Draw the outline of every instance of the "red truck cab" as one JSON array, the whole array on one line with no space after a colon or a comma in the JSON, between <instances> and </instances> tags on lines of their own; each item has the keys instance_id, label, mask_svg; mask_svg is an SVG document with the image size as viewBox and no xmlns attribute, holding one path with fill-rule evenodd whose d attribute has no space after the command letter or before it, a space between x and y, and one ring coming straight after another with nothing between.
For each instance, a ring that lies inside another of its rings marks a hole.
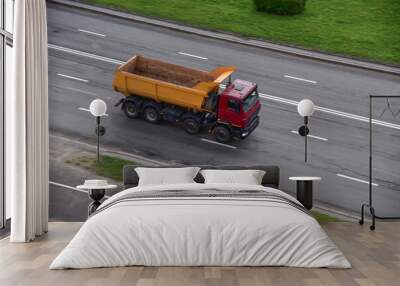
<instances>
[{"instance_id":1,"label":"red truck cab","mask_svg":"<svg viewBox=\"0 0 400 286\"><path fill-rule=\"evenodd\" d=\"M259 124L259 113L261 105L258 94L257 85L253 83L243 80L237 79L232 83L228 84L223 92L219 96L217 117L218 117L217 124L213 130L213 134L218 141L223 142L228 142L233 137L242 139L248 136Z\"/></svg>"}]
</instances>

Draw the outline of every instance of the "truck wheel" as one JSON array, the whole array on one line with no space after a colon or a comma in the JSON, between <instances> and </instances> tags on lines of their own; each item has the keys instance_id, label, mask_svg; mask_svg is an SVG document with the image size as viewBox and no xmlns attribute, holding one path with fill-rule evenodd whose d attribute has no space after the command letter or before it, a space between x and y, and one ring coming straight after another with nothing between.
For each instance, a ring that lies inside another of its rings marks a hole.
<instances>
[{"instance_id":1,"label":"truck wheel","mask_svg":"<svg viewBox=\"0 0 400 286\"><path fill-rule=\"evenodd\" d=\"M230 130L226 127L222 125L218 125L213 129L212 133L214 137L218 142L225 143L229 142L231 139L231 134Z\"/></svg>"},{"instance_id":2,"label":"truck wheel","mask_svg":"<svg viewBox=\"0 0 400 286\"><path fill-rule=\"evenodd\" d=\"M133 119L137 118L139 115L139 108L135 102L130 101L126 101L124 104L123 109L124 112L127 117Z\"/></svg>"},{"instance_id":3,"label":"truck wheel","mask_svg":"<svg viewBox=\"0 0 400 286\"><path fill-rule=\"evenodd\" d=\"M145 120L151 123L158 123L160 119L160 117L159 113L157 109L153 107L146 107L143 112L143 116Z\"/></svg>"},{"instance_id":4,"label":"truck wheel","mask_svg":"<svg viewBox=\"0 0 400 286\"><path fill-rule=\"evenodd\" d=\"M192 118L185 118L183 122L183 127L186 132L190 134L196 134L200 132L201 131L201 127L199 122L198 122Z\"/></svg>"}]
</instances>

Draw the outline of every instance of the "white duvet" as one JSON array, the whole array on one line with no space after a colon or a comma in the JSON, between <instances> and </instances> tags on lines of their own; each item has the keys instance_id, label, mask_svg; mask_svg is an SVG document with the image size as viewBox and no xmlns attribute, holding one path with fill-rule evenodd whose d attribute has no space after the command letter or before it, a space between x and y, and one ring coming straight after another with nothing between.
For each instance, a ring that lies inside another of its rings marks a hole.
<instances>
[{"instance_id":1,"label":"white duvet","mask_svg":"<svg viewBox=\"0 0 400 286\"><path fill-rule=\"evenodd\" d=\"M242 199L229 198L186 198L181 200L176 198L153 199L137 201L126 201L110 206L87 220L72 240L51 264L50 269L108 267L135 265L158 266L278 266L351 268L350 264L323 230L315 219L292 206L258 199ZM264 190L282 195L294 201L293 197L275 189L251 185L213 184L188 184L137 187L126 190L115 195L103 203L100 208L108 205L128 192L139 192L161 190L198 190L213 188L221 190Z\"/></svg>"}]
</instances>

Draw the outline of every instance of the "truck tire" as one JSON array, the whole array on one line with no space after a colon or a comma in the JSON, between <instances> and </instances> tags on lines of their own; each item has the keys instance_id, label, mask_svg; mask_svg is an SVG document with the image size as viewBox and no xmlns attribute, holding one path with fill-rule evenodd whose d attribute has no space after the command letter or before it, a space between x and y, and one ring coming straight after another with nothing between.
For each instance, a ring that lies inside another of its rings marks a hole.
<instances>
[{"instance_id":1,"label":"truck tire","mask_svg":"<svg viewBox=\"0 0 400 286\"><path fill-rule=\"evenodd\" d=\"M213 129L212 133L214 137L217 141L222 143L226 143L230 141L232 136L231 133L231 131L226 127L222 125L218 125Z\"/></svg>"},{"instance_id":2,"label":"truck tire","mask_svg":"<svg viewBox=\"0 0 400 286\"><path fill-rule=\"evenodd\" d=\"M125 114L128 118L134 119L139 117L140 113L140 109L138 105L135 102L131 101L126 101L123 106L123 110Z\"/></svg>"},{"instance_id":3,"label":"truck tire","mask_svg":"<svg viewBox=\"0 0 400 286\"><path fill-rule=\"evenodd\" d=\"M185 131L189 134L194 135L192 134L197 134L201 131L201 127L199 122L192 118L187 118L183 120L183 127Z\"/></svg>"},{"instance_id":4,"label":"truck tire","mask_svg":"<svg viewBox=\"0 0 400 286\"><path fill-rule=\"evenodd\" d=\"M143 116L146 121L153 124L158 123L160 119L160 115L158 110L156 108L149 106L151 107L146 107L143 111Z\"/></svg>"}]
</instances>

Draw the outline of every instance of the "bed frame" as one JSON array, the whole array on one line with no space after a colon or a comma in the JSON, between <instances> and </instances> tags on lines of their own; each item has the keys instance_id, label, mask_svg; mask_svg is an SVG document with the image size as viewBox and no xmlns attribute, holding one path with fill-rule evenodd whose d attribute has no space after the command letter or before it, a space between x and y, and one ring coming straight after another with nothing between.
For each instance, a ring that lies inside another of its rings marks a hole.
<instances>
[{"instance_id":1,"label":"bed frame","mask_svg":"<svg viewBox=\"0 0 400 286\"><path fill-rule=\"evenodd\" d=\"M264 170L266 173L263 178L262 183L263 186L279 189L279 175L280 171L278 166L267 166L263 165L245 166L219 166L197 165L192 166L197 166L203 169L227 169L232 170L249 169ZM156 168L187 167L180 165L181 166L176 165L164 166L153 167L132 165L125 165L123 169L123 181L124 189L135 187L138 185L139 178L135 170L136 167ZM204 177L199 173L194 180L198 183L204 183Z\"/></svg>"}]
</instances>

